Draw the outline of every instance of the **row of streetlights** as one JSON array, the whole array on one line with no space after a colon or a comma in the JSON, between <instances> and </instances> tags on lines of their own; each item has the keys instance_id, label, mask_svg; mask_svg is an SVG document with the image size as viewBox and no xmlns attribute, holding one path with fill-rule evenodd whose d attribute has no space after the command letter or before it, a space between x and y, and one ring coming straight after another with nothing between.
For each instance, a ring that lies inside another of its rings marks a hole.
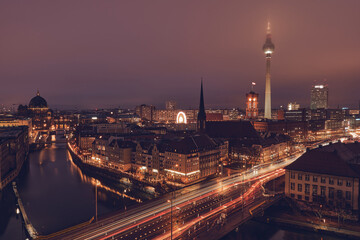
<instances>
[{"instance_id":1,"label":"row of streetlights","mask_svg":"<svg viewBox=\"0 0 360 240\"><path fill-rule=\"evenodd\" d=\"M21 234L20 239L22 239L24 234L23 233L24 228L24 224L21 214L20 216L21 212L18 204L16 204L16 210L15 208L16 218L20 218L21 224ZM26 237L25 240L29 240L30 239Z\"/></svg>"}]
</instances>

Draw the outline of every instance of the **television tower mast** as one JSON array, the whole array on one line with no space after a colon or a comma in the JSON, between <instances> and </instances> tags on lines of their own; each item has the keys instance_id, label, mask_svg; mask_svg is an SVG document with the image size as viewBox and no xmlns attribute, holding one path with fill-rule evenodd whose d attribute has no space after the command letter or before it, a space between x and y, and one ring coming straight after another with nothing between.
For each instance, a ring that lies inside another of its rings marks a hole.
<instances>
[{"instance_id":1,"label":"television tower mast","mask_svg":"<svg viewBox=\"0 0 360 240\"><path fill-rule=\"evenodd\" d=\"M265 54L266 58L266 77L265 96L265 109L264 118L267 119L271 119L271 79L270 70L271 56L274 51L274 45L271 40L271 36L270 22L268 22L266 40L265 44L263 46L263 50Z\"/></svg>"}]
</instances>

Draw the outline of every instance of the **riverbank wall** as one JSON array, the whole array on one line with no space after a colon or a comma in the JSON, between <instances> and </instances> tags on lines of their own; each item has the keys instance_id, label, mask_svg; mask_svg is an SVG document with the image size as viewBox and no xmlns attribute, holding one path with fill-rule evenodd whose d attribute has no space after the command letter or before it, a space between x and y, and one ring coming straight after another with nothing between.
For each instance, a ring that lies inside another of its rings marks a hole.
<instances>
[{"instance_id":1,"label":"riverbank wall","mask_svg":"<svg viewBox=\"0 0 360 240\"><path fill-rule=\"evenodd\" d=\"M160 194L166 193L161 188L157 187L156 188L157 193L156 194L148 192L146 189L147 186L154 187L154 186L144 183L136 179L129 178L129 176L118 172L111 171L107 169L99 168L92 165L86 163L82 161L78 155L73 151L71 147L67 144L67 148L75 165L81 169L85 174L89 176L100 180L105 183L105 185L112 187L118 188L120 186L123 188L130 188L134 191L136 195L142 199L148 199L146 200L152 199L156 197ZM129 179L130 183L126 184L119 180L124 179Z\"/></svg>"},{"instance_id":2,"label":"riverbank wall","mask_svg":"<svg viewBox=\"0 0 360 240\"><path fill-rule=\"evenodd\" d=\"M262 217L254 219L255 220L263 223L275 225L281 228L289 228L297 230L309 231L310 232L321 233L329 235L333 235L339 237L349 239L360 239L360 231L356 229L343 225L340 227L334 224L324 223L317 223L310 221L295 220L283 217Z\"/></svg>"}]
</instances>

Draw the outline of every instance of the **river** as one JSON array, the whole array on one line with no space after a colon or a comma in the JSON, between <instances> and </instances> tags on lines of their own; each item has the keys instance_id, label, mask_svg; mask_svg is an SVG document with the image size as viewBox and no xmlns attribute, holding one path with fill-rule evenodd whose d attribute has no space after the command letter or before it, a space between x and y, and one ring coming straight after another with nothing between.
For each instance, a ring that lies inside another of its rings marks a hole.
<instances>
[{"instance_id":1,"label":"river","mask_svg":"<svg viewBox=\"0 0 360 240\"><path fill-rule=\"evenodd\" d=\"M28 160L17 180L18 190L29 218L35 228L42 236L90 220L95 214L95 182L93 178L85 176L77 166L72 162L71 157L64 144L53 144L52 146L37 152L30 153ZM19 217L18 219L15 212L16 206L16 201L10 185L1 193L0 212L0 239L21 239L21 222ZM121 196L111 189L105 188L101 185L97 187L98 199L98 216L102 215L134 205L138 201Z\"/></svg>"}]
</instances>

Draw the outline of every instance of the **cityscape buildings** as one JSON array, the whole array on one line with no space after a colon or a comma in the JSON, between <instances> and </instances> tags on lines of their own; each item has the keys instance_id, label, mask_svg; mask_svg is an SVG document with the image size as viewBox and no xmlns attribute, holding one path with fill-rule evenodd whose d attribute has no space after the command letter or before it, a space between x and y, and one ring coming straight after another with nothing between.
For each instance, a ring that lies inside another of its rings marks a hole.
<instances>
[{"instance_id":1,"label":"cityscape buildings","mask_svg":"<svg viewBox=\"0 0 360 240\"><path fill-rule=\"evenodd\" d=\"M218 8L212 8L213 4L182 5L146 3L145 10L139 9L138 3L134 11L124 3L81 4L81 12L77 11L77 4L73 4L71 11L63 12L62 3L56 4L56 12L40 4L41 14L29 4L25 9L16 3L16 12L21 14L7 15L12 3L1 3L2 17L7 20L0 27L4 33L0 79L4 78L6 91L13 92L11 98L3 89L0 100L0 239L222 239L227 234L235 234L234 239L242 238L247 230L247 221L255 219L256 237L264 240L281 236L296 238L296 234L276 233L276 229L285 226L296 230L297 234L307 231L306 239L322 238L323 234L334 234L334 238L360 238L360 110L349 107L353 98L345 98L336 81L343 78L354 85L345 94L356 94L357 69L353 68L356 49L349 44L360 37L352 32L359 13L354 10L355 19L336 9L328 10L334 4L312 3L311 7L306 2L289 7L266 3L265 9L278 8L273 22L281 23L274 34L280 38L279 62L270 61L275 48L272 41L272 32L268 21L265 43L262 49L265 55L265 84L259 84L260 90L254 91L255 82L252 82L250 92L243 85L250 80L261 81L261 58L257 33L253 30L264 20L253 15L259 11L241 15L236 12L243 10L224 3ZM327 82L318 82L311 87L310 103L303 90L310 87L310 80L319 77L319 73L328 76L337 95L332 99L338 108L330 108ZM10 86L16 80L25 79L30 86L41 86L46 99L37 91L36 96L22 99L23 89L19 86L15 92ZM307 26L306 34L301 35L291 29ZM199 76L206 75L206 85L201 77L200 92L196 83ZM258 94L264 86L264 107ZM306 18L301 17L304 4L308 10ZM271 73L276 73L276 80L271 88ZM291 16L291 24L284 24L283 18ZM247 31L232 32L232 25ZM337 17L324 17L335 12ZM192 12L200 6L202 12ZM323 36L332 36L323 42ZM26 106L17 102L28 101ZM348 21L344 26L337 22ZM341 39L349 34L346 42ZM73 105L61 105L72 101ZM250 20L247 15L260 22ZM326 19L326 25L319 18Z\"/></svg>"}]
</instances>

